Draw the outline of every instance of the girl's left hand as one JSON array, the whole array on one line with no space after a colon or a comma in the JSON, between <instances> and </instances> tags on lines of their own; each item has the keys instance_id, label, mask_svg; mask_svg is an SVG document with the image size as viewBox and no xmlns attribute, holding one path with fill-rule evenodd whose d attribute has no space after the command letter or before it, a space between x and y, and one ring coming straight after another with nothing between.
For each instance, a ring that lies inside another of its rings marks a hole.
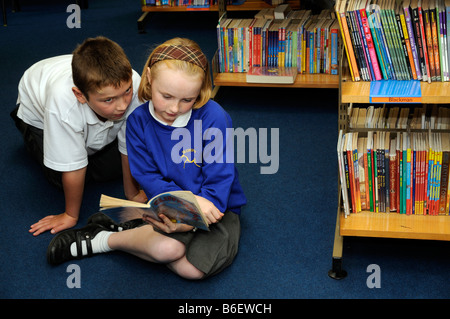
<instances>
[{"instance_id":1,"label":"girl's left hand","mask_svg":"<svg viewBox=\"0 0 450 319\"><path fill-rule=\"evenodd\" d=\"M162 222L159 221L154 219L147 215L144 215L143 220L156 227L162 231L168 233L182 232L186 232L191 230L195 227L189 225L180 223L172 222L168 217L163 214L158 215L162 220Z\"/></svg>"}]
</instances>

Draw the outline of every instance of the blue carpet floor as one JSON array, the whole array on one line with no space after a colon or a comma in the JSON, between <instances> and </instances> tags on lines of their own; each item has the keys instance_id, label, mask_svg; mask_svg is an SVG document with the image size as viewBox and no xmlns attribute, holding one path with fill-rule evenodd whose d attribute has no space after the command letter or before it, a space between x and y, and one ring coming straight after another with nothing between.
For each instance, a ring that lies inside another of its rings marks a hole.
<instances>
[{"instance_id":1,"label":"blue carpet floor","mask_svg":"<svg viewBox=\"0 0 450 319\"><path fill-rule=\"evenodd\" d=\"M21 1L23 11L12 13L8 6L8 27L0 27L0 125L2 134L0 164L0 298L56 298L197 299L391 299L446 299L450 297L450 245L446 242L357 238L346 238L344 242L344 267L349 276L338 282L326 276L331 266L337 199L337 172L336 155L338 90L238 88L221 88L216 99L232 116L236 128L279 128L279 171L272 175L260 175L261 162L238 164L241 181L249 202L242 212L242 234L239 253L234 263L222 273L205 281L193 282L179 278L163 266L151 264L118 251L54 267L46 264L45 251L53 235L46 233L35 238L28 233L29 226L46 215L62 213L64 203L62 193L45 182L39 168L27 155L20 136L9 117L17 97L17 85L23 72L36 61L51 56L69 53L87 37L103 35L115 40L123 47L135 69L140 73L151 47L174 36L188 37L198 42L211 60L216 48L216 13L160 13L151 15L145 34L138 34L136 22L140 15L139 1L91 0L88 9L81 12L81 29L68 29L66 8L70 1ZM88 217L97 211L100 193L123 197L122 185L120 181L104 184L89 184L85 192L79 225L84 225ZM377 264L381 271L381 287L370 289L367 285L368 265ZM81 273L81 288L68 288L69 264L77 264Z\"/></svg>"}]
</instances>

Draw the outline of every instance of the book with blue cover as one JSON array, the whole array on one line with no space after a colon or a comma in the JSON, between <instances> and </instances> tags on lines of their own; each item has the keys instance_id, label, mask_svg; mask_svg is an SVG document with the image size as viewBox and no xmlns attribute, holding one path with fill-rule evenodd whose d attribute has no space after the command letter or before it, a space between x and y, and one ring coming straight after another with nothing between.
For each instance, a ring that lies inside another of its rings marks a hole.
<instances>
[{"instance_id":1,"label":"book with blue cover","mask_svg":"<svg viewBox=\"0 0 450 319\"><path fill-rule=\"evenodd\" d=\"M192 192L188 191L172 191L157 195L147 203L142 203L116 198L102 194L100 200L101 211L109 215L118 216L120 220L124 221L138 218L142 218L145 222L149 218L162 222L162 220L158 215L163 214L174 222L187 224L209 232L208 221L202 212Z\"/></svg>"},{"instance_id":2,"label":"book with blue cover","mask_svg":"<svg viewBox=\"0 0 450 319\"><path fill-rule=\"evenodd\" d=\"M422 99L421 88L421 82L417 80L402 81L396 80L382 80L380 81L371 81L370 86L370 103L421 103Z\"/></svg>"}]
</instances>

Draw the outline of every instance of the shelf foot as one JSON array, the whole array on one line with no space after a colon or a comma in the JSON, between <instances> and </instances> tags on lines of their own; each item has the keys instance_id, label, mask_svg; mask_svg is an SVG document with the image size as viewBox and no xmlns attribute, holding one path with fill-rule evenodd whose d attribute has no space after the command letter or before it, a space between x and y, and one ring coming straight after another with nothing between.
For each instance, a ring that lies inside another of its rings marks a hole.
<instances>
[{"instance_id":1,"label":"shelf foot","mask_svg":"<svg viewBox=\"0 0 450 319\"><path fill-rule=\"evenodd\" d=\"M346 271L342 269L342 259L340 258L333 258L332 265L332 269L328 272L328 276L333 279L338 280L345 279L343 278L347 277L347 273Z\"/></svg>"}]
</instances>

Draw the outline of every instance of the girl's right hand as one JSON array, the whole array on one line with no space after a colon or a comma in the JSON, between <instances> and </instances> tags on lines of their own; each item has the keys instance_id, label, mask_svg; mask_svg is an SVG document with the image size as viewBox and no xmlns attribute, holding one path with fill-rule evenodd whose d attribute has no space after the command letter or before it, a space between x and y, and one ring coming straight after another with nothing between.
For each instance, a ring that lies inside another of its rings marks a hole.
<instances>
[{"instance_id":1,"label":"girl's right hand","mask_svg":"<svg viewBox=\"0 0 450 319\"><path fill-rule=\"evenodd\" d=\"M212 202L205 198L197 195L195 195L197 201L208 222L208 224L211 224L216 223L220 221L224 215L224 213L220 212Z\"/></svg>"}]
</instances>

